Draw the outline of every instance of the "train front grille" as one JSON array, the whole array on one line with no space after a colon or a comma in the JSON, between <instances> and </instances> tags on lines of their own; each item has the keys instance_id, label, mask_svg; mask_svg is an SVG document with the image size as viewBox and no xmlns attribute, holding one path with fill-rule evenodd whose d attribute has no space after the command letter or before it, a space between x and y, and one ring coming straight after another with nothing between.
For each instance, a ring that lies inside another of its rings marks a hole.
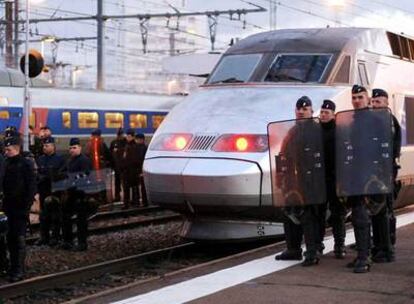
<instances>
[{"instance_id":1,"label":"train front grille","mask_svg":"<svg viewBox=\"0 0 414 304\"><path fill-rule=\"evenodd\" d=\"M186 150L193 151L204 151L210 148L216 137L215 135L196 135L192 140L190 144Z\"/></svg>"}]
</instances>

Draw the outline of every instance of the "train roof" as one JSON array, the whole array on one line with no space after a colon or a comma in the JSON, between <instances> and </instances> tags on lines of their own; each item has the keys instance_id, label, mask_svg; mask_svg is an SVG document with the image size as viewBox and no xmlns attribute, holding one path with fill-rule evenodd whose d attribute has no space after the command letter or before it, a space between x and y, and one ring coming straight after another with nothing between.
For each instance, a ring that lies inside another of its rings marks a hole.
<instances>
[{"instance_id":1,"label":"train roof","mask_svg":"<svg viewBox=\"0 0 414 304\"><path fill-rule=\"evenodd\" d=\"M302 52L325 53L336 53L344 50L355 51L359 49L368 50L386 55L393 55L393 53L388 38L389 32L383 29L373 28L305 28L301 29L285 29L260 33L247 37L228 49L227 54L259 53L274 52L298 52L299 49Z\"/></svg>"}]
</instances>

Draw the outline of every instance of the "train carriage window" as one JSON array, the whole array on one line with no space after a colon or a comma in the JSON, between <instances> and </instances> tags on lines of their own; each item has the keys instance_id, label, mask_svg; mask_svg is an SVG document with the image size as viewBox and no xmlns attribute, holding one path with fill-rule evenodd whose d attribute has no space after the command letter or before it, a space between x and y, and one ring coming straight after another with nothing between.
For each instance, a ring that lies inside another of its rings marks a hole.
<instances>
[{"instance_id":1,"label":"train carriage window","mask_svg":"<svg viewBox=\"0 0 414 304\"><path fill-rule=\"evenodd\" d=\"M130 114L129 116L130 128L147 128L147 115L143 114Z\"/></svg>"},{"instance_id":2,"label":"train carriage window","mask_svg":"<svg viewBox=\"0 0 414 304\"><path fill-rule=\"evenodd\" d=\"M349 82L351 56L344 56L340 64L340 67L335 76L333 82L336 83L343 83L348 84Z\"/></svg>"},{"instance_id":3,"label":"train carriage window","mask_svg":"<svg viewBox=\"0 0 414 304\"><path fill-rule=\"evenodd\" d=\"M5 120L9 119L10 118L10 114L9 111L0 111L0 119Z\"/></svg>"},{"instance_id":4,"label":"train carriage window","mask_svg":"<svg viewBox=\"0 0 414 304\"><path fill-rule=\"evenodd\" d=\"M71 127L71 113L67 111L63 112L62 113L62 126L65 128L70 129Z\"/></svg>"},{"instance_id":5,"label":"train carriage window","mask_svg":"<svg viewBox=\"0 0 414 304\"><path fill-rule=\"evenodd\" d=\"M113 113L105 113L105 128L119 128L123 127L124 118L124 114L123 113L115 112Z\"/></svg>"},{"instance_id":6,"label":"train carriage window","mask_svg":"<svg viewBox=\"0 0 414 304\"><path fill-rule=\"evenodd\" d=\"M361 62L358 62L358 67L359 83L364 86L370 85L369 84L369 80L367 71L365 63Z\"/></svg>"},{"instance_id":7,"label":"train carriage window","mask_svg":"<svg viewBox=\"0 0 414 304\"><path fill-rule=\"evenodd\" d=\"M37 112L33 111L32 112L29 119L29 125L33 127L34 128L36 128L36 124L37 120L36 113Z\"/></svg>"},{"instance_id":8,"label":"train carriage window","mask_svg":"<svg viewBox=\"0 0 414 304\"><path fill-rule=\"evenodd\" d=\"M165 117L165 115L153 115L152 118L152 127L155 129L157 129L164 119Z\"/></svg>"},{"instance_id":9,"label":"train carriage window","mask_svg":"<svg viewBox=\"0 0 414 304\"><path fill-rule=\"evenodd\" d=\"M210 78L208 82L210 84L224 82L222 83L240 82L244 82L248 81L261 59L263 55L261 54L248 54L244 55L232 55L224 56Z\"/></svg>"},{"instance_id":10,"label":"train carriage window","mask_svg":"<svg viewBox=\"0 0 414 304\"><path fill-rule=\"evenodd\" d=\"M405 100L405 120L406 140L406 144L409 145L414 145L414 97L406 97Z\"/></svg>"},{"instance_id":11,"label":"train carriage window","mask_svg":"<svg viewBox=\"0 0 414 304\"><path fill-rule=\"evenodd\" d=\"M99 114L96 112L79 112L78 115L78 127L81 128L98 128L99 126Z\"/></svg>"},{"instance_id":12,"label":"train carriage window","mask_svg":"<svg viewBox=\"0 0 414 304\"><path fill-rule=\"evenodd\" d=\"M264 81L269 82L319 82L321 81L325 71L332 56L331 54L279 54L276 58L268 72L264 80Z\"/></svg>"}]
</instances>

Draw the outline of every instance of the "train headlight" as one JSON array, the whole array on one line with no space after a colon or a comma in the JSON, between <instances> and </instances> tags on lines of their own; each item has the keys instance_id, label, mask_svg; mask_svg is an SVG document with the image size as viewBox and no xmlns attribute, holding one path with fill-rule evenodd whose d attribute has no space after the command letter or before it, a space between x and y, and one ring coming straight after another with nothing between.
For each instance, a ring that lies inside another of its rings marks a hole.
<instances>
[{"instance_id":1,"label":"train headlight","mask_svg":"<svg viewBox=\"0 0 414 304\"><path fill-rule=\"evenodd\" d=\"M255 134L225 134L220 136L214 144L212 150L216 152L263 152L268 150L268 142L267 135Z\"/></svg>"},{"instance_id":2,"label":"train headlight","mask_svg":"<svg viewBox=\"0 0 414 304\"><path fill-rule=\"evenodd\" d=\"M169 151L180 151L185 149L190 141L192 137L192 134L182 133L178 134L163 134L159 136L154 139L150 146L150 150Z\"/></svg>"}]
</instances>

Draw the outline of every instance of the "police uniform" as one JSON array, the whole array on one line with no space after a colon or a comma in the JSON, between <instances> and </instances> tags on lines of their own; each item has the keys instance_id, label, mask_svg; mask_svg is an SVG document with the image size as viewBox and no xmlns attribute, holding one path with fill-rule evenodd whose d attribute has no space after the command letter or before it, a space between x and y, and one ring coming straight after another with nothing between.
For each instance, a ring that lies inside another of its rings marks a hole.
<instances>
[{"instance_id":1,"label":"police uniform","mask_svg":"<svg viewBox=\"0 0 414 304\"><path fill-rule=\"evenodd\" d=\"M138 184L139 176L138 172L141 164L139 148L134 139L129 142L127 142L125 148L122 159L122 176L124 195L124 203L125 209L129 207L131 203L137 205L139 204ZM126 133L134 137L135 135L135 131L129 128ZM132 191L132 197L130 196Z\"/></svg>"},{"instance_id":2,"label":"police uniform","mask_svg":"<svg viewBox=\"0 0 414 304\"><path fill-rule=\"evenodd\" d=\"M112 169L114 170L115 176L115 196L114 200L116 201L120 201L121 199L120 192L121 194L121 167L123 155L126 144L126 140L124 136L122 135L124 134L122 128L119 128L117 134L117 138L112 141L110 145L110 154L111 152L113 162L112 163Z\"/></svg>"},{"instance_id":3,"label":"police uniform","mask_svg":"<svg viewBox=\"0 0 414 304\"><path fill-rule=\"evenodd\" d=\"M372 174L371 169L374 165L372 159L377 157L379 152L375 146L365 145L365 143L371 141L373 137L377 136L375 130L382 127L382 122L378 120L374 114L370 115L363 114L363 112L355 111L353 118L353 125L352 124L350 134L353 145L354 154L358 151L365 151L356 158L354 166L361 169L356 176L349 176L351 183L355 187L363 188L366 187L365 182L370 179ZM348 197L348 201L352 207L352 222L354 229L355 241L357 253L357 258L346 266L353 267L354 273L364 273L369 271L371 264L370 254L371 240L371 226L372 222L371 213L367 205L367 201L378 199L381 195L372 196L370 195L356 195ZM367 92L366 88L355 84L352 89L352 94ZM361 126L361 125L370 126L370 128L362 129L352 126ZM379 130L381 132L386 130Z\"/></svg>"},{"instance_id":4,"label":"police uniform","mask_svg":"<svg viewBox=\"0 0 414 304\"><path fill-rule=\"evenodd\" d=\"M302 254L301 244L303 236L306 246L305 259L302 265L307 266L316 265L319 261L317 254L317 243L319 232L319 225L317 215L317 206L308 204L310 202L298 202L296 192L300 192L305 188L314 190L318 188L315 184L311 186L305 181L300 178L307 175L299 173L295 174L291 170L307 170L307 166L314 161L305 157L301 148L305 142L307 146L312 146L312 138L304 138L302 135L312 133L311 129L316 126L314 120L309 120L303 125L298 125L291 129L282 144L280 155L295 155L295 157L290 158L289 162L286 166L288 171L283 182L283 191L286 203L285 210L284 227L287 249L275 257L276 260L302 260ZM296 108L312 106L311 100L308 97L304 96L297 101ZM314 179L310 182L316 183L320 183ZM297 160L301 163L289 163ZM296 223L291 219L296 216Z\"/></svg>"},{"instance_id":5,"label":"police uniform","mask_svg":"<svg viewBox=\"0 0 414 304\"><path fill-rule=\"evenodd\" d=\"M4 172L5 160L2 154L0 154L0 275L4 275L8 269L9 263L7 256L7 250L6 237L8 226L7 221L7 217L4 213L3 208L3 182Z\"/></svg>"},{"instance_id":6,"label":"police uniform","mask_svg":"<svg viewBox=\"0 0 414 304\"><path fill-rule=\"evenodd\" d=\"M387 208L383 208L380 212L372 217L373 242L372 255L372 260L379 263L384 262L390 262L394 260L394 250L393 246L395 242L396 223L393 209L394 193L387 195ZM397 119L393 116L393 171L394 186L396 183L396 179L399 167L396 160L400 156L401 146L401 129ZM383 97L388 98L388 93L381 89L374 89L372 93L372 97ZM397 189L397 186L393 187Z\"/></svg>"},{"instance_id":7,"label":"police uniform","mask_svg":"<svg viewBox=\"0 0 414 304\"><path fill-rule=\"evenodd\" d=\"M319 213L318 215L320 230L318 246L319 251L322 253L324 248L323 241L325 235L326 221L326 214L327 208L330 212L329 223L331 225L334 238L334 253L336 258L344 258L345 254L345 226L346 208L344 204L340 202L336 194L335 162L335 128L336 130L335 118L328 122L321 122L323 134L325 165L325 175L327 194L327 203L320 205ZM324 100L321 109L327 109L335 112L336 106L334 102L330 100Z\"/></svg>"},{"instance_id":8,"label":"police uniform","mask_svg":"<svg viewBox=\"0 0 414 304\"><path fill-rule=\"evenodd\" d=\"M142 200L142 206L147 206L148 202L146 192L143 175L143 163L145 158L146 150L147 152L147 147L144 140L144 142L142 143L137 143L138 153L139 159L138 176L139 174L138 185L139 186L138 193L138 201L140 196ZM136 140L137 139L145 140L145 135L141 133L139 133L135 135Z\"/></svg>"},{"instance_id":9,"label":"police uniform","mask_svg":"<svg viewBox=\"0 0 414 304\"><path fill-rule=\"evenodd\" d=\"M60 237L60 212L59 203L55 200L60 198L60 194L56 193L52 194L51 189L51 185L63 168L65 164L65 160L62 156L55 153L49 154L51 155L43 154L37 159L38 173L38 189L40 204L40 214L39 218L40 222L41 237L38 243L39 245L43 244L47 244L51 241L50 245L55 245ZM48 137L43 140L43 144L54 144L55 142L54 137ZM52 232L52 238L50 241L50 229ZM53 194L56 198L52 197Z\"/></svg>"},{"instance_id":10,"label":"police uniform","mask_svg":"<svg viewBox=\"0 0 414 304\"><path fill-rule=\"evenodd\" d=\"M22 154L17 155L6 159L5 164L5 170L3 182L4 200L3 204L4 210L8 218L9 228L7 235L7 240L10 257L10 269L11 281L17 281L23 278L24 273L26 253L25 244L25 237L27 222L27 218L30 207L33 202L36 189L36 184L33 164L28 160L24 158ZM20 139L16 137L8 137L5 141L5 147L16 145L20 146Z\"/></svg>"},{"instance_id":11,"label":"police uniform","mask_svg":"<svg viewBox=\"0 0 414 304\"><path fill-rule=\"evenodd\" d=\"M85 199L85 193L76 189L68 189L65 194L63 199L64 203L62 212L63 216L63 249L72 249L73 245L72 214L76 214L77 218L76 220L78 245L77 250L82 251L87 249L88 218L89 209ZM77 156L69 158L65 167L65 172L69 173L89 174L92 170L92 161L82 153ZM79 138L72 138L70 141L70 146L80 145L80 141Z\"/></svg>"}]
</instances>

